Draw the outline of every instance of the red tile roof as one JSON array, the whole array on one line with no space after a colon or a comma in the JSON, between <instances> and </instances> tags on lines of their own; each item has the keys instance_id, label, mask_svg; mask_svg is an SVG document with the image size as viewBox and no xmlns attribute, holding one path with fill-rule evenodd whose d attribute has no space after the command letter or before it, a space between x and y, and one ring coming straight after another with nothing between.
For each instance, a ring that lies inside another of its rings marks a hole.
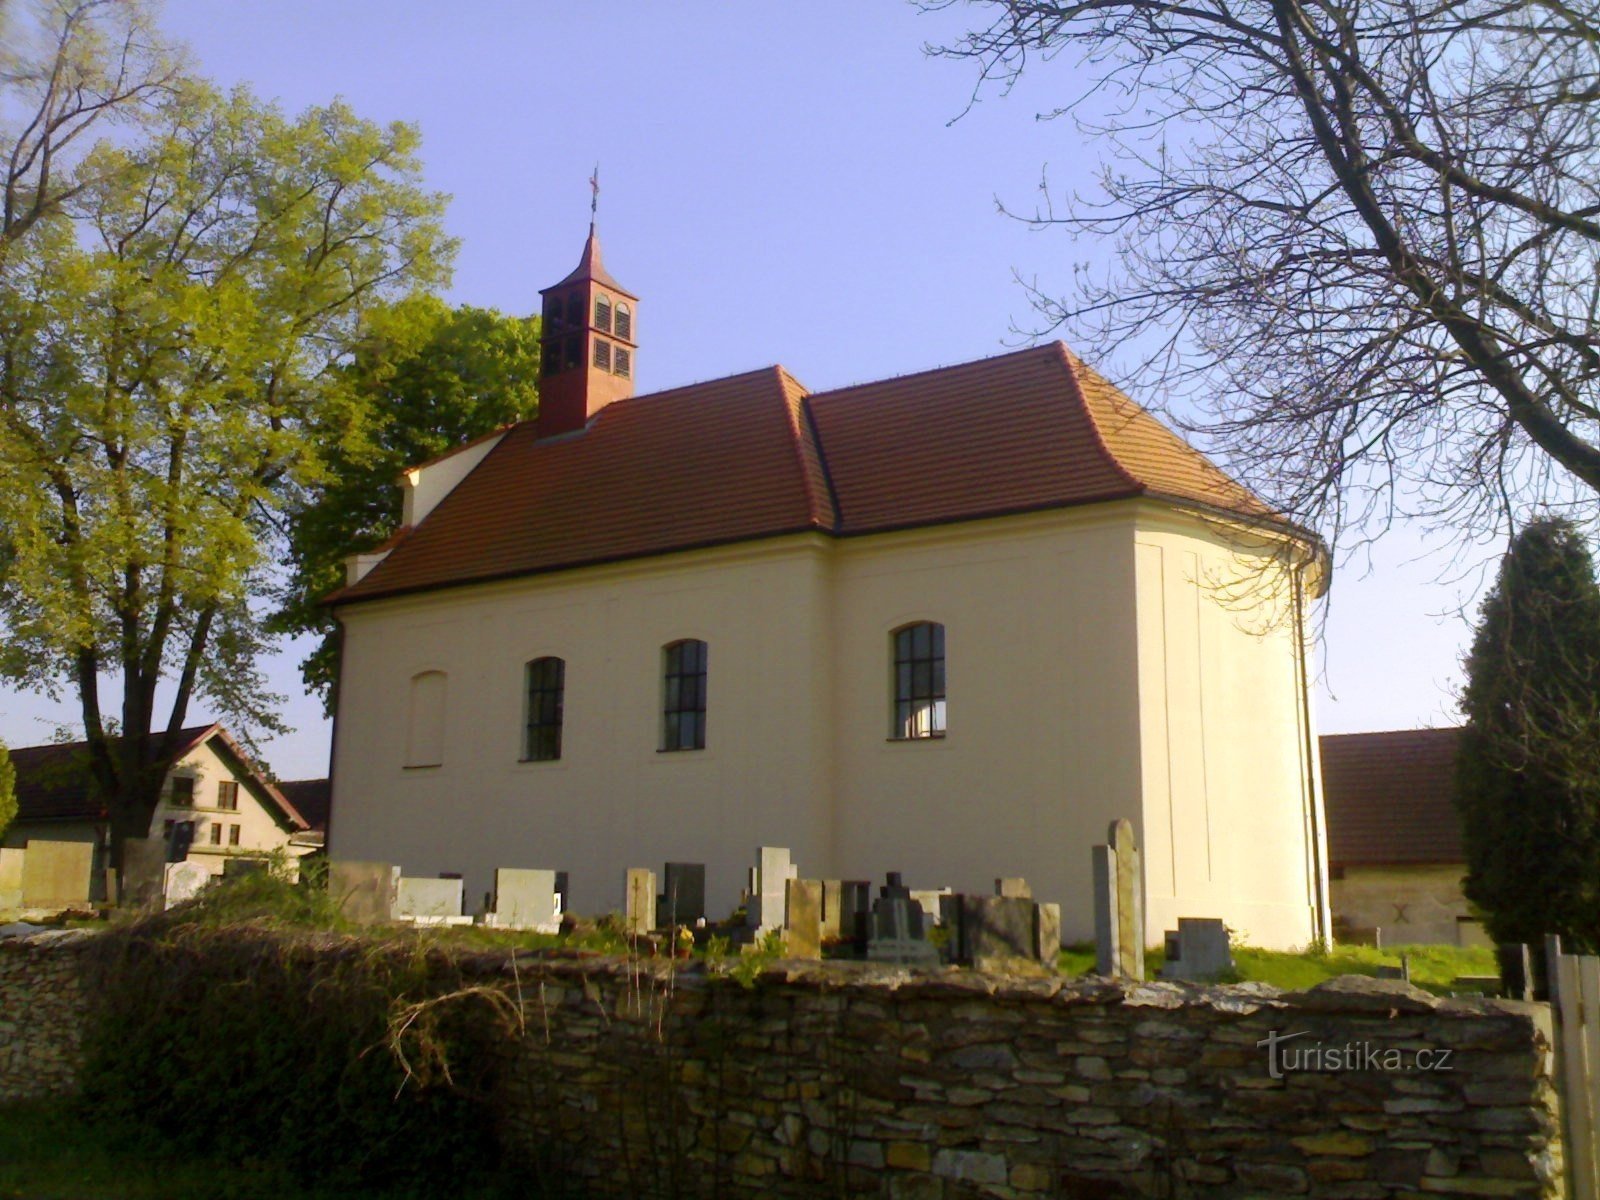
<instances>
[{"instance_id":1,"label":"red tile roof","mask_svg":"<svg viewBox=\"0 0 1600 1200\"><path fill-rule=\"evenodd\" d=\"M1453 804L1455 762L1461 733L1459 728L1417 730L1324 736L1319 738L1331 867L1463 863L1464 859L1459 818Z\"/></svg>"},{"instance_id":2,"label":"red tile roof","mask_svg":"<svg viewBox=\"0 0 1600 1200\"><path fill-rule=\"evenodd\" d=\"M806 531L845 536L1149 495L1260 519L1275 520L1267 506L1057 343L972 363L811 395L779 367L610 403L579 433L539 441L532 421L517 425L449 495L362 580L328 598L340 603Z\"/></svg>"}]
</instances>

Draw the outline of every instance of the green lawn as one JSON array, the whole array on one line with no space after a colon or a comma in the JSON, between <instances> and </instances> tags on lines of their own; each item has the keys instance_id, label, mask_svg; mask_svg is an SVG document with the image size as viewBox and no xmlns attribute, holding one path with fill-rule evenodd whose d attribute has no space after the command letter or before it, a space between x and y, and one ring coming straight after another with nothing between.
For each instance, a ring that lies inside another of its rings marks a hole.
<instances>
[{"instance_id":1,"label":"green lawn","mask_svg":"<svg viewBox=\"0 0 1600 1200\"><path fill-rule=\"evenodd\" d=\"M1237 946L1233 952L1237 981L1259 981L1288 990L1302 990L1342 974L1376 975L1378 966L1399 966L1402 953L1409 958L1413 984L1442 995L1453 991L1452 982L1460 976L1489 976L1498 974L1494 954L1490 949L1432 945L1387 947L1381 950L1368 946L1340 946L1326 953L1292 953ZM1064 949L1058 961L1063 974L1078 975L1093 971L1095 955L1092 947L1075 946ZM1165 958L1158 948L1147 954L1146 976L1155 978Z\"/></svg>"}]
</instances>

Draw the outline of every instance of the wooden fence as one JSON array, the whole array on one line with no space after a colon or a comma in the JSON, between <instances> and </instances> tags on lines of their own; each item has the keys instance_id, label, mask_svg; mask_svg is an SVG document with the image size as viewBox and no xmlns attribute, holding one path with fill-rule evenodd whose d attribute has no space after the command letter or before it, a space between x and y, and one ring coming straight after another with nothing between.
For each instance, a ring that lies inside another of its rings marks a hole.
<instances>
[{"instance_id":1,"label":"wooden fence","mask_svg":"<svg viewBox=\"0 0 1600 1200\"><path fill-rule=\"evenodd\" d=\"M1567 1190L1570 1200L1600 1200L1600 957L1562 954L1559 937L1546 937L1546 959L1556 1040L1557 1074L1561 1092Z\"/></svg>"}]
</instances>

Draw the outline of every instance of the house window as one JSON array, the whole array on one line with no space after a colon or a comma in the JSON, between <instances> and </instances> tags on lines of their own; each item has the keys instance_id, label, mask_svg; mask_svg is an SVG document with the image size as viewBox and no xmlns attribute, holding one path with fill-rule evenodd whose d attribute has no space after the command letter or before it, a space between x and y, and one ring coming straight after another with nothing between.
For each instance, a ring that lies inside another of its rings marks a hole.
<instances>
[{"instance_id":1,"label":"house window","mask_svg":"<svg viewBox=\"0 0 1600 1200\"><path fill-rule=\"evenodd\" d=\"M614 358L614 373L625 378L629 376L631 367L631 356L629 351L621 347L616 347Z\"/></svg>"},{"instance_id":2,"label":"house window","mask_svg":"<svg viewBox=\"0 0 1600 1200\"><path fill-rule=\"evenodd\" d=\"M227 811L237 811L238 805L239 784L235 781L221 781L218 785L218 792L217 805L219 809Z\"/></svg>"},{"instance_id":3,"label":"house window","mask_svg":"<svg viewBox=\"0 0 1600 1200\"><path fill-rule=\"evenodd\" d=\"M893 634L894 672L893 676L894 698L892 737L899 739L932 738L944 737L946 730L945 654L945 631L942 623L920 622L897 630Z\"/></svg>"},{"instance_id":4,"label":"house window","mask_svg":"<svg viewBox=\"0 0 1600 1200\"><path fill-rule=\"evenodd\" d=\"M612 331L612 308L608 298L602 295L596 297L594 304L594 324L600 330L608 333Z\"/></svg>"},{"instance_id":5,"label":"house window","mask_svg":"<svg viewBox=\"0 0 1600 1200\"><path fill-rule=\"evenodd\" d=\"M240 845L240 836L241 828L239 824L230 824L229 829L228 843L231 847Z\"/></svg>"},{"instance_id":6,"label":"house window","mask_svg":"<svg viewBox=\"0 0 1600 1200\"><path fill-rule=\"evenodd\" d=\"M221 846L222 825L213 822L209 824L210 839L210 844Z\"/></svg>"},{"instance_id":7,"label":"house window","mask_svg":"<svg viewBox=\"0 0 1600 1200\"><path fill-rule=\"evenodd\" d=\"M611 370L611 344L597 337L594 344L593 361L594 366L607 371Z\"/></svg>"},{"instance_id":8,"label":"house window","mask_svg":"<svg viewBox=\"0 0 1600 1200\"><path fill-rule=\"evenodd\" d=\"M171 782L171 793L169 803L174 807L192 807L194 802L195 779L191 777L179 776L173 778Z\"/></svg>"},{"instance_id":9,"label":"house window","mask_svg":"<svg viewBox=\"0 0 1600 1200\"><path fill-rule=\"evenodd\" d=\"M665 751L696 750L705 748L707 681L707 643L697 640L685 640L667 645L663 651L664 697L661 750Z\"/></svg>"},{"instance_id":10,"label":"house window","mask_svg":"<svg viewBox=\"0 0 1600 1200\"><path fill-rule=\"evenodd\" d=\"M614 328L615 335L622 340L633 341L631 326L631 311L627 303L619 301L615 307Z\"/></svg>"},{"instance_id":11,"label":"house window","mask_svg":"<svg viewBox=\"0 0 1600 1200\"><path fill-rule=\"evenodd\" d=\"M438 766L442 763L446 704L446 674L439 671L426 671L413 676L410 683L405 766L410 767Z\"/></svg>"},{"instance_id":12,"label":"house window","mask_svg":"<svg viewBox=\"0 0 1600 1200\"><path fill-rule=\"evenodd\" d=\"M526 664L527 709L524 749L524 761L552 761L561 758L564 693L564 661L557 657L541 657Z\"/></svg>"}]
</instances>

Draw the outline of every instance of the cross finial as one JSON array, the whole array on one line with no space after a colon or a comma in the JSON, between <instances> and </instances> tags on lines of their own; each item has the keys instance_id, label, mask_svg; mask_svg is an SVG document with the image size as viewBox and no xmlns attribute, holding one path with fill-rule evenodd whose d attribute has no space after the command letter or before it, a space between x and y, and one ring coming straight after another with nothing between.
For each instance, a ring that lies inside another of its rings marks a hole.
<instances>
[{"instance_id":1,"label":"cross finial","mask_svg":"<svg viewBox=\"0 0 1600 1200\"><path fill-rule=\"evenodd\" d=\"M593 225L597 216L598 200L600 189L597 162L589 181L592 193L591 204L591 224Z\"/></svg>"}]
</instances>

